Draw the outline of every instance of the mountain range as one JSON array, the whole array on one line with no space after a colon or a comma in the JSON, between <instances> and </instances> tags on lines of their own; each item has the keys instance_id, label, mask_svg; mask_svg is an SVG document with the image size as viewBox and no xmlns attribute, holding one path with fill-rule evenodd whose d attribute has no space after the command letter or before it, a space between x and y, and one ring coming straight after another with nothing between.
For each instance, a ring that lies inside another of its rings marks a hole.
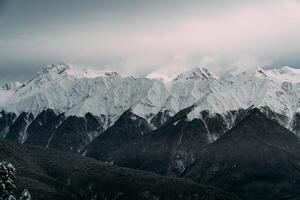
<instances>
[{"instance_id":1,"label":"mountain range","mask_svg":"<svg viewBox=\"0 0 300 200\"><path fill-rule=\"evenodd\" d=\"M298 188L300 177L300 141L300 70L288 67L265 70L261 69L218 77L204 68L196 68L180 74L172 81L166 81L142 77L124 77L115 72L109 72L78 68L64 63L59 63L48 66L35 74L32 79L21 83L8 83L0 88L0 138L19 143L14 145L31 149L27 156L35 155L38 147L31 147L30 145L42 147L44 154L61 150L78 154L84 159L90 157L112 166L124 167L151 172L170 177L186 178L202 184L215 186L236 195L242 199L298 199L300 192Z\"/></svg>"},{"instance_id":2,"label":"mountain range","mask_svg":"<svg viewBox=\"0 0 300 200\"><path fill-rule=\"evenodd\" d=\"M25 143L30 137L30 125L45 113L52 112L50 115L60 116L53 129L57 130L63 126L69 121L77 120L86 133L81 136L84 142L77 147L72 147L73 151L80 151L97 136L114 124L122 114L129 110L136 115L145 119L154 130L160 127L171 117L183 109L193 106L188 115L187 120L199 119L204 122L211 141L215 140L222 134L234 126L234 122L240 112L251 107L256 107L261 109L271 118L275 119L282 125L296 134L300 134L299 121L300 70L286 67L269 70L246 71L235 75L231 74L220 78L203 68L197 68L180 74L172 81L166 83L160 80L130 77L122 77L115 72L105 72L78 68L63 63L59 63L48 66L35 74L33 78L23 83L7 83L0 90L0 108L2 112L0 120L9 122L2 122L0 128L1 137L15 138L19 143ZM206 118L222 121L218 130L211 130ZM11 133L13 123L22 123L21 127ZM85 127L87 121L91 120L93 118L95 124ZM38 121L39 125L44 125L42 121Z\"/></svg>"}]
</instances>

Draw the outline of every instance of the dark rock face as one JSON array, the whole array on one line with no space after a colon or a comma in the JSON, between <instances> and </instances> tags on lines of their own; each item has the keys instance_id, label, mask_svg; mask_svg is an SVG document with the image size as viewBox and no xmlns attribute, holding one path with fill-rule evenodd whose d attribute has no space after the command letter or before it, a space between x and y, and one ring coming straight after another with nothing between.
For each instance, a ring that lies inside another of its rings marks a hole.
<instances>
[{"instance_id":1,"label":"dark rock face","mask_svg":"<svg viewBox=\"0 0 300 200\"><path fill-rule=\"evenodd\" d=\"M217 138L228 130L230 126L226 119L221 115L217 113L213 115L210 114L209 111L203 111L201 114L202 117L201 117L204 122L206 125L208 130L207 130L211 135L213 137Z\"/></svg>"},{"instance_id":2,"label":"dark rock face","mask_svg":"<svg viewBox=\"0 0 300 200\"><path fill-rule=\"evenodd\" d=\"M56 115L53 110L47 109L49 110L42 111L33 121L29 126L27 130L27 132L29 136L25 143L39 146L46 147L48 146L50 141L59 125L63 122L64 118L65 118L64 115Z\"/></svg>"},{"instance_id":3,"label":"dark rock face","mask_svg":"<svg viewBox=\"0 0 300 200\"><path fill-rule=\"evenodd\" d=\"M51 110L44 111L34 118L31 114L23 113L19 116L2 112L0 119L0 133L8 139L19 142L80 153L96 159L120 166L149 171L168 176L185 177L201 183L218 187L236 194L243 199L283 199L300 198L300 187L300 143L297 136L281 126L289 123L286 117L272 112L266 108L231 111L225 114L213 114L206 111L199 113L199 119L188 120L188 114L195 108L191 106L170 117L168 112L161 113L153 117L149 124L146 120L134 114L129 110L122 114L113 126L104 131L105 119L88 113L83 117L57 115ZM72 168L69 164L67 168L51 171L46 171L49 179L55 182L46 182L47 188L51 184L51 191L56 191L58 199L77 198L87 199L116 198L116 194L128 199L132 199L131 193L126 196L129 191L137 190L141 195L138 199L169 198L165 196L159 196L165 191L157 190L138 190L130 187L125 190L120 190L125 182L120 182L108 193L97 193L99 188L106 190L107 185L96 181L92 178L88 178L77 168ZM38 173L42 173L48 167L57 167L53 160L41 159L25 154L22 161L28 160L27 166L35 168L29 163L42 162L43 166ZM299 114L295 114L291 124L293 130L300 129ZM71 174L67 180L60 177L69 170L75 170L77 178ZM90 170L87 177L94 176L94 165L84 168ZM197 196L186 196L184 191L180 190L184 198L193 198ZM61 192L69 197L58 198ZM64 189L54 186L58 181ZM35 185L32 181L25 178L25 182ZM87 166L76 161L75 165ZM66 159L59 157L51 157L51 159ZM86 162L91 159L79 157ZM124 181L126 176L122 176L120 180ZM110 183L110 177L104 180ZM57 152L52 150L44 150L51 152ZM47 190L41 186L40 190ZM153 125L158 127L155 131ZM163 184L157 183L161 188ZM47 167L43 167L46 162ZM113 168L118 167L109 165Z\"/></svg>"},{"instance_id":4,"label":"dark rock face","mask_svg":"<svg viewBox=\"0 0 300 200\"><path fill-rule=\"evenodd\" d=\"M30 144L43 147L50 147L80 153L86 146L89 143L104 130L103 126L105 122L101 117L96 117L89 113L88 113L83 117L75 117L71 116L66 118L64 114L56 114L51 108L43 111L35 117L30 113L22 113L17 117L15 114L2 111L0 117L0 134L2 138L22 143Z\"/></svg>"},{"instance_id":5,"label":"dark rock face","mask_svg":"<svg viewBox=\"0 0 300 200\"><path fill-rule=\"evenodd\" d=\"M195 119L191 121L187 121L187 115L195 108L191 106L179 112L172 117L159 128L145 135L140 132L144 129L139 126L133 126L129 129L127 124L146 124L147 122L141 118L137 121L127 121L123 119L130 119L130 115L126 114L117 121L114 126L110 128L89 145L86 155L97 159L125 167L150 171L160 174L172 176L182 176L187 168L194 163L197 154L205 147L229 129L230 127L229 123L233 123L247 111L234 111L227 113L227 117L217 114L211 114L207 111L202 111L200 119Z\"/></svg>"},{"instance_id":6,"label":"dark rock face","mask_svg":"<svg viewBox=\"0 0 300 200\"><path fill-rule=\"evenodd\" d=\"M297 136L277 123L269 119L256 108L248 113L247 117L241 121L232 129L222 136L215 142L206 147L199 155L194 165L187 172L186 177L191 179L200 183L212 185L234 193L243 199L288 199L299 199L300 189L298 186L300 183L300 142Z\"/></svg>"},{"instance_id":7,"label":"dark rock face","mask_svg":"<svg viewBox=\"0 0 300 200\"><path fill-rule=\"evenodd\" d=\"M300 113L296 113L293 118L292 121L292 122L291 126L293 131L299 136L300 136Z\"/></svg>"},{"instance_id":8,"label":"dark rock face","mask_svg":"<svg viewBox=\"0 0 300 200\"><path fill-rule=\"evenodd\" d=\"M193 163L195 153L209 143L208 134L204 124L202 120L196 119L190 122L186 121L187 115L193 107L190 107L178 113L173 117L168 120L165 124L158 129L152 132L150 128L148 128L149 133L143 136L141 131L145 129L135 125L140 124L144 127L147 122L144 119L135 117L136 121L127 120L131 118L127 113L116 122L114 126L110 128L101 135L88 147L86 155L100 160L110 162L117 165L136 169L140 169L166 175L179 176L189 164ZM132 123L131 128L125 128ZM137 118L139 122L137 123Z\"/></svg>"},{"instance_id":9,"label":"dark rock face","mask_svg":"<svg viewBox=\"0 0 300 200\"><path fill-rule=\"evenodd\" d=\"M104 131L104 127L111 123L106 120L105 116L94 116L88 112L84 117L79 117L71 116L66 118L63 114L56 114L52 109L48 109L43 111L35 117L30 113L22 113L18 116L13 113L7 113L3 111L0 114L0 137L23 143L46 147L52 146L50 147L81 153L85 149L87 144L88 144ZM202 111L199 115L202 122L199 126L204 126L206 130L209 141L211 142L215 140L235 125L237 121L241 120L247 111L248 110L238 110L236 111L230 111L224 114L212 113L208 111ZM193 108L193 105L171 117L171 112L167 110L162 111L152 117L149 123L154 127L150 128L158 130L172 120L177 120L190 112ZM123 126L122 131L130 130L129 139L130 141L133 135L145 135L145 133L149 132L149 124L139 116L134 116L140 120L129 123L123 120L123 124L130 123L138 123L135 125L126 127L120 123L115 125L114 130L118 126ZM281 124L286 126L288 122L287 117L274 113L267 108L261 108L268 117L277 121ZM291 125L296 134L300 126L298 128L298 115L295 115ZM137 134L132 134L130 127L136 128ZM142 120L144 125L145 126L139 124ZM127 135L123 133L124 138Z\"/></svg>"},{"instance_id":10,"label":"dark rock face","mask_svg":"<svg viewBox=\"0 0 300 200\"><path fill-rule=\"evenodd\" d=\"M185 170L185 168L194 162L196 152L200 150L209 143L207 136L206 130L202 121L198 119L188 123L183 120L179 122L175 125L171 123L165 125L156 131L138 140L136 140L124 146L114 154L113 160L117 165L154 172L160 174L172 176L180 176Z\"/></svg>"},{"instance_id":11,"label":"dark rock face","mask_svg":"<svg viewBox=\"0 0 300 200\"><path fill-rule=\"evenodd\" d=\"M17 117L13 114L8 114L4 112L0 118L0 127L1 133L5 138L22 143L30 144L43 147L47 147L79 153L103 161L130 168L146 170L165 175L182 177L195 161L198 153L202 151L207 145L213 142L245 118L250 110L243 110L231 111L224 114L212 113L208 111L202 111L199 115L199 119L195 119L191 121L187 120L187 116L195 108L191 106L170 117L170 112L166 110L152 117L149 123L144 119L134 114L129 110L122 115L111 127L104 131L103 125L107 123L104 116L96 117L89 113L82 117L77 117L73 116L65 117L64 114L57 115L54 111L49 109L42 112L34 118L32 114L24 113ZM272 112L266 108L261 108L261 110L274 120L286 123L285 117ZM297 129L297 115L292 125Z\"/></svg>"},{"instance_id":12,"label":"dark rock face","mask_svg":"<svg viewBox=\"0 0 300 200\"><path fill-rule=\"evenodd\" d=\"M245 117L251 108L251 107L248 109L232 110L227 112L227 113L222 114L216 113L210 113L207 109L198 114L205 125L210 142L214 141L233 127L240 121Z\"/></svg>"},{"instance_id":13,"label":"dark rock face","mask_svg":"<svg viewBox=\"0 0 300 200\"><path fill-rule=\"evenodd\" d=\"M27 128L30 124L33 121L34 117L32 113L26 113L24 112L19 115L19 116L13 123L10 127L8 132L5 138L9 140L17 141L19 143L23 143L27 140L28 136L27 132Z\"/></svg>"},{"instance_id":14,"label":"dark rock face","mask_svg":"<svg viewBox=\"0 0 300 200\"><path fill-rule=\"evenodd\" d=\"M53 135L49 140L48 146L51 148L54 148L67 151L72 151L77 153L81 153L88 144L103 131L103 127L101 125L97 120L91 113L87 113L84 118L82 117L71 116L65 119L57 129Z\"/></svg>"},{"instance_id":15,"label":"dark rock face","mask_svg":"<svg viewBox=\"0 0 300 200\"><path fill-rule=\"evenodd\" d=\"M261 107L260 110L264 113L266 117L275 121L281 125L281 126L285 126L285 128L288 124L289 118L287 116L276 113L272 111L267 107Z\"/></svg>"},{"instance_id":16,"label":"dark rock face","mask_svg":"<svg viewBox=\"0 0 300 200\"><path fill-rule=\"evenodd\" d=\"M113 200L117 199L122 200L152 200L156 199L165 200L181 200L185 199L198 200L234 200L238 198L228 193L213 187L200 185L188 180L175 178L169 178L141 171L123 168L118 167L102 163L98 161L70 153L62 152L55 150L17 144L6 141L0 141L0 160L5 160L13 164L16 168L16 184L18 189L15 194L19 194L23 188L27 188L30 192L33 199L42 200L88 200L92 199L97 200Z\"/></svg>"},{"instance_id":17,"label":"dark rock face","mask_svg":"<svg viewBox=\"0 0 300 200\"><path fill-rule=\"evenodd\" d=\"M113 126L109 128L96 138L88 147L86 153L87 156L95 158L102 161L112 161L112 157L114 153L120 149L122 145L126 144L138 138L142 138L146 134L152 131L152 127L151 127L146 120L134 114L129 110L122 114Z\"/></svg>"},{"instance_id":18,"label":"dark rock face","mask_svg":"<svg viewBox=\"0 0 300 200\"><path fill-rule=\"evenodd\" d=\"M7 113L3 111L1 111L0 114L0 138L5 138L7 134L9 131L10 125L11 127L14 121L17 117L14 113Z\"/></svg>"},{"instance_id":19,"label":"dark rock face","mask_svg":"<svg viewBox=\"0 0 300 200\"><path fill-rule=\"evenodd\" d=\"M171 118L171 112L168 110L163 110L165 111L161 111L154 116L152 117L150 122L154 127L158 128L160 127Z\"/></svg>"}]
</instances>

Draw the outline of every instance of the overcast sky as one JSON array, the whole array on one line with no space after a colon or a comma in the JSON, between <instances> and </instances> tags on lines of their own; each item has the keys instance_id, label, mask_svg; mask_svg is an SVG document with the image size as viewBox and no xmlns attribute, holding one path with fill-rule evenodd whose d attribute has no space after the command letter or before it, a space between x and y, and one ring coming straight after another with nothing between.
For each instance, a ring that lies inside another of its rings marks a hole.
<instances>
[{"instance_id":1,"label":"overcast sky","mask_svg":"<svg viewBox=\"0 0 300 200\"><path fill-rule=\"evenodd\" d=\"M300 1L296 0L178 0L0 0L0 81L13 80L24 80L28 78L37 70L49 64L62 61L75 65L115 71L125 75L143 76L153 72L170 76L182 70L199 66L208 68L217 74L221 74L259 67L270 68L287 65L294 67L300 66Z\"/></svg>"}]
</instances>

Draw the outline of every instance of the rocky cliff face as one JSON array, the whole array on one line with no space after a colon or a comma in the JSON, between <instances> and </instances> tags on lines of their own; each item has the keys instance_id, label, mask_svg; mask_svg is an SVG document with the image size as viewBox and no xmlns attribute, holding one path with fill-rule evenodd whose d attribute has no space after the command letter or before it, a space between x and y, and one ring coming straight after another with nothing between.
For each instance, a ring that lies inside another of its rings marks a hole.
<instances>
[{"instance_id":1,"label":"rocky cliff face","mask_svg":"<svg viewBox=\"0 0 300 200\"><path fill-rule=\"evenodd\" d=\"M3 111L0 120L0 129L2 137L3 138L21 143L30 144L43 147L49 147L68 151L72 151L80 154L88 144L100 134L103 132L103 119L96 117L89 113L82 117L71 116L67 117L63 114L56 114L52 109L48 109L43 111L35 117L32 113L21 113L18 117L13 113L7 113Z\"/></svg>"},{"instance_id":2,"label":"rocky cliff face","mask_svg":"<svg viewBox=\"0 0 300 200\"><path fill-rule=\"evenodd\" d=\"M209 145L200 153L195 162L186 172L186 177L201 183L217 186L237 194L240 198L245 199L298 199L300 190L297 186L300 182L300 172L299 168L300 158L300 141L297 136L277 123L269 119L258 109L250 110L248 115L232 129L222 136L215 142Z\"/></svg>"},{"instance_id":3,"label":"rocky cliff face","mask_svg":"<svg viewBox=\"0 0 300 200\"><path fill-rule=\"evenodd\" d=\"M258 70L219 78L206 69L198 68L180 74L172 81L166 83L161 81L145 78L123 77L114 72L103 72L92 70L85 70L62 63L51 65L35 74L33 78L21 84L8 84L0 89L0 107L2 111L0 117L0 137L18 142L79 153L124 166L132 166L160 173L180 176L195 159L195 154L207 145L215 141L239 122L251 108L257 108L270 119L274 120L297 135L300 131L299 105L300 93L300 71L287 67L271 70ZM160 163L148 164L150 156L157 157Z\"/></svg>"},{"instance_id":4,"label":"rocky cliff face","mask_svg":"<svg viewBox=\"0 0 300 200\"><path fill-rule=\"evenodd\" d=\"M246 199L272 199L297 197L298 175L300 119L299 115L300 101L300 71L287 67L271 70L259 70L218 78L206 69L198 68L178 75L173 81L167 82L145 78L123 77L114 72L103 72L81 69L61 63L56 65L51 65L37 73L32 79L20 84L12 84L0 88L0 137L20 143L73 152L92 157L110 164L144 170L170 176L187 177L199 182L214 185L233 192Z\"/></svg>"},{"instance_id":5,"label":"rocky cliff face","mask_svg":"<svg viewBox=\"0 0 300 200\"><path fill-rule=\"evenodd\" d=\"M87 148L86 155L94 158L121 166L145 170L165 175L176 176L182 176L190 165L194 163L197 154L204 148L226 132L231 128L227 126L229 121L235 124L242 120L248 111L244 110L228 112L227 119L220 115L212 115L207 111L203 111L200 118L189 121L188 118L189 113L194 109L194 105L179 112L174 116L169 118L161 127L152 131L148 128L146 133L141 131L146 129L141 127L148 123L141 118L137 121L132 121L123 123L124 119L120 119L111 127L92 142ZM130 129L126 128L132 123L143 125L138 127L134 126ZM123 116L129 119L128 115Z\"/></svg>"},{"instance_id":6,"label":"rocky cliff face","mask_svg":"<svg viewBox=\"0 0 300 200\"><path fill-rule=\"evenodd\" d=\"M227 119L228 112L232 111L245 110L252 106L260 108L264 108L278 116L278 122L297 134L298 130L293 130L296 113L298 113L300 95L300 70L286 67L269 70L258 69L257 71L248 71L238 74L218 77L204 68L197 68L180 74L172 81L166 83L159 80L145 78L123 77L114 72L106 72L77 68L64 63L58 63L47 67L35 74L33 78L21 84L9 84L5 87L0 87L0 109L8 113L14 113L18 116L23 113L32 113L35 117L49 108L57 114L63 114L67 117L72 116L83 117L89 112L105 121L102 125L105 130L113 125L122 114L129 109L135 114L145 119L158 129L169 118L185 108L195 105L194 109L189 114L187 118L191 121L196 118L201 118L202 112L207 111L212 115L218 115ZM228 121L226 125L232 127L232 121Z\"/></svg>"}]
</instances>

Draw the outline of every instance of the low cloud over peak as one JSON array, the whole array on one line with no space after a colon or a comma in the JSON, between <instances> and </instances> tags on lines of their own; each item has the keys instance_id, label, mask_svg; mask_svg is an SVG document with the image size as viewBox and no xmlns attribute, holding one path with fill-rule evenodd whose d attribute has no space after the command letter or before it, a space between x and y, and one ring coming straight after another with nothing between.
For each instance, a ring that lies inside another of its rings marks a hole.
<instances>
[{"instance_id":1,"label":"low cloud over peak","mask_svg":"<svg viewBox=\"0 0 300 200\"><path fill-rule=\"evenodd\" d=\"M296 0L234 1L193 1L185 2L177 0L171 1L136 1L132 0L116 1L84 1L44 1L30 0L26 1L16 0L1 4L0 33L0 79L24 79L38 69L50 63L61 60L80 66L89 66L103 70L117 71L126 75L146 76L155 73L172 78L176 72L200 66L205 67L219 74L224 74L256 67L270 68L284 65L299 66L300 59L298 55L300 48L299 36L300 32L300 2Z\"/></svg>"}]
</instances>

